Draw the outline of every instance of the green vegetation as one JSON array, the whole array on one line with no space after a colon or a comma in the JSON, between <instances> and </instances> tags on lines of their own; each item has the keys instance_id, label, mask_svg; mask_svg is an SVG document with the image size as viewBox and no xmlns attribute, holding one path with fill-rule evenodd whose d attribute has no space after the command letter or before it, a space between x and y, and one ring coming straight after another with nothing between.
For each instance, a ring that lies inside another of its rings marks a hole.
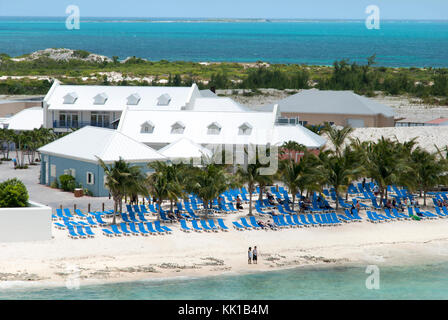
<instances>
[{"instance_id":1,"label":"green vegetation","mask_svg":"<svg viewBox=\"0 0 448 320\"><path fill-rule=\"evenodd\" d=\"M77 186L76 181L74 177L70 175L65 174L60 176L59 177L59 184L60 188L64 191L71 192L75 191L74 190Z\"/></svg>"},{"instance_id":2,"label":"green vegetation","mask_svg":"<svg viewBox=\"0 0 448 320\"><path fill-rule=\"evenodd\" d=\"M28 192L25 186L21 181L16 178L14 178L0 183L0 208L10 208L23 207L27 207L29 198Z\"/></svg>"},{"instance_id":3,"label":"green vegetation","mask_svg":"<svg viewBox=\"0 0 448 320\"><path fill-rule=\"evenodd\" d=\"M34 60L13 61L6 54L0 54L0 73L5 76L46 76L58 78L66 84L86 84L111 85L100 72L118 72L130 77L153 77L153 82L124 80L113 85L161 85L157 80L164 79L168 80L167 86L188 86L195 82L200 88L233 89L258 89L262 88L291 89L303 89L311 87L328 90L352 90L362 95L373 96L379 91L392 95L407 94L411 97L420 98L426 103L437 105L448 105L448 69L420 68L393 68L376 66L375 56L369 57L366 64L362 65L345 60L335 61L333 66L312 66L292 64L275 64L266 66L265 64L219 63L204 64L181 61L149 61L136 57L132 57L122 64L115 55L111 61L96 62L83 60L91 53L78 49L73 54L80 58L67 61L57 61L44 56ZM0 82L0 94L46 94L51 84L46 80L16 79L8 79Z\"/></svg>"}]
</instances>

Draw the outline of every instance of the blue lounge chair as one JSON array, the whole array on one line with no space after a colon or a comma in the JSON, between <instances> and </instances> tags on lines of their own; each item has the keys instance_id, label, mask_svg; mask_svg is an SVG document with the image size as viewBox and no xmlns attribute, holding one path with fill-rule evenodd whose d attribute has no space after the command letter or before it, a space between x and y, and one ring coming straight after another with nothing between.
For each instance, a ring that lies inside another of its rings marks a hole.
<instances>
[{"instance_id":1,"label":"blue lounge chair","mask_svg":"<svg viewBox=\"0 0 448 320\"><path fill-rule=\"evenodd\" d=\"M352 220L350 218L343 214L338 214L338 216L337 214L338 218L342 219L342 221L346 223L350 223Z\"/></svg>"},{"instance_id":2,"label":"blue lounge chair","mask_svg":"<svg viewBox=\"0 0 448 320\"><path fill-rule=\"evenodd\" d=\"M62 220L62 219L67 218L66 215L65 217L61 209L56 209L56 214L58 218Z\"/></svg>"},{"instance_id":3,"label":"blue lounge chair","mask_svg":"<svg viewBox=\"0 0 448 320\"><path fill-rule=\"evenodd\" d=\"M55 227L58 229L63 230L67 228L67 226L63 224L59 223L55 222L57 223L54 223Z\"/></svg>"},{"instance_id":4,"label":"blue lounge chair","mask_svg":"<svg viewBox=\"0 0 448 320\"><path fill-rule=\"evenodd\" d=\"M307 221L306 217L304 216L306 215L298 215L297 217L299 218L301 223L307 226L316 226Z\"/></svg>"},{"instance_id":5,"label":"blue lounge chair","mask_svg":"<svg viewBox=\"0 0 448 320\"><path fill-rule=\"evenodd\" d=\"M300 225L304 227L310 227L311 225L309 224L307 225L300 221L299 216L297 215L291 215L292 218L294 222L298 225Z\"/></svg>"},{"instance_id":6,"label":"blue lounge chair","mask_svg":"<svg viewBox=\"0 0 448 320\"><path fill-rule=\"evenodd\" d=\"M258 229L261 227L255 227L257 228L252 227L247 221L245 217L241 217L243 218L240 218L241 223L246 229L251 230L254 228L254 229Z\"/></svg>"},{"instance_id":7,"label":"blue lounge chair","mask_svg":"<svg viewBox=\"0 0 448 320\"><path fill-rule=\"evenodd\" d=\"M379 214L376 212L372 211L371 213L373 216L374 217L378 220L382 222L387 222L391 221L391 218L389 218L383 215Z\"/></svg>"},{"instance_id":8,"label":"blue lounge chair","mask_svg":"<svg viewBox=\"0 0 448 320\"><path fill-rule=\"evenodd\" d=\"M82 213L79 209L77 209L74 211L77 216L81 219L86 219L87 217L86 215Z\"/></svg>"},{"instance_id":9,"label":"blue lounge chair","mask_svg":"<svg viewBox=\"0 0 448 320\"><path fill-rule=\"evenodd\" d=\"M145 214L149 214L152 212L149 212L145 206L146 205L141 204L143 205L140 205L140 213Z\"/></svg>"},{"instance_id":10,"label":"blue lounge chair","mask_svg":"<svg viewBox=\"0 0 448 320\"><path fill-rule=\"evenodd\" d=\"M218 225L221 229L225 231L229 231L229 229L225 224L223 220L224 219L217 219ZM214 220L210 220L208 221L212 221Z\"/></svg>"},{"instance_id":11,"label":"blue lounge chair","mask_svg":"<svg viewBox=\"0 0 448 320\"><path fill-rule=\"evenodd\" d=\"M108 229L102 229L104 235L109 237L113 237L115 234Z\"/></svg>"},{"instance_id":12,"label":"blue lounge chair","mask_svg":"<svg viewBox=\"0 0 448 320\"><path fill-rule=\"evenodd\" d=\"M342 221L340 220L339 219L335 212L333 212L329 214L331 217L334 223L335 221L338 224L342 224Z\"/></svg>"},{"instance_id":13,"label":"blue lounge chair","mask_svg":"<svg viewBox=\"0 0 448 320\"><path fill-rule=\"evenodd\" d=\"M188 227L186 221L187 220L182 219L180 220L181 230L185 232L190 232L192 231L191 228Z\"/></svg>"},{"instance_id":14,"label":"blue lounge chair","mask_svg":"<svg viewBox=\"0 0 448 320\"><path fill-rule=\"evenodd\" d=\"M391 219L392 220L400 220L403 218L395 216L391 214L390 210L387 208L385 208L385 216Z\"/></svg>"},{"instance_id":15,"label":"blue lounge chair","mask_svg":"<svg viewBox=\"0 0 448 320\"><path fill-rule=\"evenodd\" d=\"M235 221L232 222L232 223L235 229L242 231L246 229L242 226L242 225Z\"/></svg>"},{"instance_id":16,"label":"blue lounge chair","mask_svg":"<svg viewBox=\"0 0 448 320\"><path fill-rule=\"evenodd\" d=\"M132 222L132 223L129 224L130 231L135 235L144 235L141 233L139 233L141 232L137 230L136 225L136 224Z\"/></svg>"},{"instance_id":17,"label":"blue lounge chair","mask_svg":"<svg viewBox=\"0 0 448 320\"><path fill-rule=\"evenodd\" d=\"M153 204L148 204L148 207L151 213L158 214L158 212L155 208Z\"/></svg>"},{"instance_id":18,"label":"blue lounge chair","mask_svg":"<svg viewBox=\"0 0 448 320\"><path fill-rule=\"evenodd\" d=\"M289 228L292 227L279 219L279 216L272 216L274 224L281 228Z\"/></svg>"},{"instance_id":19,"label":"blue lounge chair","mask_svg":"<svg viewBox=\"0 0 448 320\"><path fill-rule=\"evenodd\" d=\"M71 211L67 208L62 209L64 210L64 212L65 216L66 216L71 219L76 218L69 212Z\"/></svg>"},{"instance_id":20,"label":"blue lounge chair","mask_svg":"<svg viewBox=\"0 0 448 320\"><path fill-rule=\"evenodd\" d=\"M238 212L238 210L234 207L233 203L230 202L228 203L227 204L229 208L232 212Z\"/></svg>"},{"instance_id":21,"label":"blue lounge chair","mask_svg":"<svg viewBox=\"0 0 448 320\"><path fill-rule=\"evenodd\" d=\"M371 211L366 211L366 214L369 221L373 223L377 223L380 221L372 215Z\"/></svg>"},{"instance_id":22,"label":"blue lounge chair","mask_svg":"<svg viewBox=\"0 0 448 320\"><path fill-rule=\"evenodd\" d=\"M127 223L133 222L127 217L129 216L125 213L122 213L120 214L123 221Z\"/></svg>"},{"instance_id":23,"label":"blue lounge chair","mask_svg":"<svg viewBox=\"0 0 448 320\"><path fill-rule=\"evenodd\" d=\"M129 214L129 218L132 222L136 223L140 222L136 217L134 212L130 213Z\"/></svg>"},{"instance_id":24,"label":"blue lounge chair","mask_svg":"<svg viewBox=\"0 0 448 320\"><path fill-rule=\"evenodd\" d=\"M105 226L108 224L104 221L103 221L101 216L99 215L95 215L95 218L100 226Z\"/></svg>"},{"instance_id":25,"label":"blue lounge chair","mask_svg":"<svg viewBox=\"0 0 448 320\"><path fill-rule=\"evenodd\" d=\"M144 236L148 236L150 234L144 227L143 222L141 222L137 224L138 229L140 233Z\"/></svg>"},{"instance_id":26,"label":"blue lounge chair","mask_svg":"<svg viewBox=\"0 0 448 320\"><path fill-rule=\"evenodd\" d=\"M277 206L277 211L278 209L279 213L283 214L287 214L289 213L285 211L283 207L284 206L278 205Z\"/></svg>"},{"instance_id":27,"label":"blue lounge chair","mask_svg":"<svg viewBox=\"0 0 448 320\"><path fill-rule=\"evenodd\" d=\"M358 221L362 221L362 219L359 215L358 211L356 210L357 209L353 210L352 216Z\"/></svg>"},{"instance_id":28,"label":"blue lounge chair","mask_svg":"<svg viewBox=\"0 0 448 320\"><path fill-rule=\"evenodd\" d=\"M219 232L219 228L213 223L213 225L209 223L210 224L207 224L208 220L200 220L201 225L206 231L207 229L207 228L214 232ZM212 219L211 221L213 221Z\"/></svg>"},{"instance_id":29,"label":"blue lounge chair","mask_svg":"<svg viewBox=\"0 0 448 320\"><path fill-rule=\"evenodd\" d=\"M444 213L442 212L438 206L435 206L435 208L436 214L443 218L447 218L448 216Z\"/></svg>"},{"instance_id":30,"label":"blue lounge chair","mask_svg":"<svg viewBox=\"0 0 448 320\"><path fill-rule=\"evenodd\" d=\"M428 211L422 211L418 208L415 208L415 211L418 213L422 214L428 218L431 219L436 219L440 217Z\"/></svg>"},{"instance_id":31,"label":"blue lounge chair","mask_svg":"<svg viewBox=\"0 0 448 320\"><path fill-rule=\"evenodd\" d=\"M132 206L134 213L139 213L140 212L140 208L139 205L134 205Z\"/></svg>"},{"instance_id":32,"label":"blue lounge chair","mask_svg":"<svg viewBox=\"0 0 448 320\"><path fill-rule=\"evenodd\" d=\"M281 223L290 227L299 227L292 221L291 223L289 222L285 219L285 215L281 215L283 216L278 216L278 218Z\"/></svg>"},{"instance_id":33,"label":"blue lounge chair","mask_svg":"<svg viewBox=\"0 0 448 320\"><path fill-rule=\"evenodd\" d=\"M166 222L170 222L170 223L174 222L174 221L170 219L166 216L165 212L161 211L160 213L160 217L162 220L162 221Z\"/></svg>"},{"instance_id":34,"label":"blue lounge chair","mask_svg":"<svg viewBox=\"0 0 448 320\"><path fill-rule=\"evenodd\" d=\"M150 222L146 222L146 224L148 231L152 234L163 235L167 234L164 232L160 232L154 228L153 224ZM182 221L186 221L185 220L181 220L181 224L182 226Z\"/></svg>"},{"instance_id":35,"label":"blue lounge chair","mask_svg":"<svg viewBox=\"0 0 448 320\"><path fill-rule=\"evenodd\" d=\"M313 216L312 214L308 214L306 215L307 217L308 222L310 222L310 224L317 226L321 224L319 223L314 221Z\"/></svg>"},{"instance_id":36,"label":"blue lounge chair","mask_svg":"<svg viewBox=\"0 0 448 320\"><path fill-rule=\"evenodd\" d=\"M133 212L133 209L131 205L130 204L126 204L126 208L128 212L129 213Z\"/></svg>"},{"instance_id":37,"label":"blue lounge chair","mask_svg":"<svg viewBox=\"0 0 448 320\"><path fill-rule=\"evenodd\" d=\"M80 237L75 231L73 227L67 227L67 229L69 233L69 237L71 237L73 239L78 239Z\"/></svg>"},{"instance_id":38,"label":"blue lounge chair","mask_svg":"<svg viewBox=\"0 0 448 320\"><path fill-rule=\"evenodd\" d=\"M294 221L293 217L296 215L291 216L293 215L285 215L286 222L290 223L288 224L293 224L297 226L298 227L304 227L304 225L297 220L298 221Z\"/></svg>"},{"instance_id":39,"label":"blue lounge chair","mask_svg":"<svg viewBox=\"0 0 448 320\"><path fill-rule=\"evenodd\" d=\"M86 238L88 237L87 234L84 233L83 228L82 226L77 226L76 229L77 234L82 238Z\"/></svg>"},{"instance_id":40,"label":"blue lounge chair","mask_svg":"<svg viewBox=\"0 0 448 320\"><path fill-rule=\"evenodd\" d=\"M140 212L137 214L140 221L138 222L142 221L140 222L145 222L149 221L145 218L144 213Z\"/></svg>"},{"instance_id":41,"label":"blue lounge chair","mask_svg":"<svg viewBox=\"0 0 448 320\"><path fill-rule=\"evenodd\" d=\"M197 232L201 232L204 230L198 225L197 220L193 220L191 221L193 229L193 230Z\"/></svg>"},{"instance_id":42,"label":"blue lounge chair","mask_svg":"<svg viewBox=\"0 0 448 320\"><path fill-rule=\"evenodd\" d=\"M118 236L119 236L123 235L123 231L122 233L118 228L117 225L111 225L111 229L113 233L114 232L115 235Z\"/></svg>"},{"instance_id":43,"label":"blue lounge chair","mask_svg":"<svg viewBox=\"0 0 448 320\"><path fill-rule=\"evenodd\" d=\"M392 211L393 215L397 217L398 218L407 219L405 220L409 220L412 219L408 216L404 214L397 212L399 211L395 208L393 208Z\"/></svg>"},{"instance_id":44,"label":"blue lounge chair","mask_svg":"<svg viewBox=\"0 0 448 320\"><path fill-rule=\"evenodd\" d=\"M120 224L121 230L124 235L129 236L133 234L132 232L128 230L127 225L127 224L123 222L121 223ZM113 231L115 232L114 228L113 227L115 226L111 226ZM118 228L117 229L118 231Z\"/></svg>"},{"instance_id":45,"label":"blue lounge chair","mask_svg":"<svg viewBox=\"0 0 448 320\"><path fill-rule=\"evenodd\" d=\"M201 226L197 225L207 232L216 232L216 230L214 230L209 226L207 225L206 220L201 220L199 221L200 225ZM197 224L197 221L196 222Z\"/></svg>"},{"instance_id":46,"label":"blue lounge chair","mask_svg":"<svg viewBox=\"0 0 448 320\"><path fill-rule=\"evenodd\" d=\"M172 233L172 229L166 226L162 226L160 221L156 220L155 222L154 220L154 225L156 230L159 231L160 229L160 232L165 233Z\"/></svg>"},{"instance_id":47,"label":"blue lounge chair","mask_svg":"<svg viewBox=\"0 0 448 320\"><path fill-rule=\"evenodd\" d=\"M251 226L252 226L257 229L261 228L261 227L257 222L254 216L250 216L249 219Z\"/></svg>"},{"instance_id":48,"label":"blue lounge chair","mask_svg":"<svg viewBox=\"0 0 448 320\"><path fill-rule=\"evenodd\" d=\"M87 227L84 227L86 234L91 238L92 238L96 235L95 234L89 226L85 226Z\"/></svg>"}]
</instances>

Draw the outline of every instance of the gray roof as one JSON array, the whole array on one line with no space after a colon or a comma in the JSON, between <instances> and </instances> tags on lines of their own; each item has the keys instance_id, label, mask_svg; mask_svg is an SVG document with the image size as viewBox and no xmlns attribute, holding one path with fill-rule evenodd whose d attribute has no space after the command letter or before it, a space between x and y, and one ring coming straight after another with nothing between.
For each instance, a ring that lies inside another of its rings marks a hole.
<instances>
[{"instance_id":1,"label":"gray roof","mask_svg":"<svg viewBox=\"0 0 448 320\"><path fill-rule=\"evenodd\" d=\"M208 89L204 89L206 90L200 90L200 92L201 96L206 98L211 97L217 97L217 95L215 93Z\"/></svg>"},{"instance_id":2,"label":"gray roof","mask_svg":"<svg viewBox=\"0 0 448 320\"><path fill-rule=\"evenodd\" d=\"M304 90L299 93L288 97L278 102L279 106L280 112L314 113L329 114L343 114L366 115L371 115L382 114L387 117L394 117L394 111L392 108L356 94L351 91L322 91L314 89Z\"/></svg>"}]
</instances>

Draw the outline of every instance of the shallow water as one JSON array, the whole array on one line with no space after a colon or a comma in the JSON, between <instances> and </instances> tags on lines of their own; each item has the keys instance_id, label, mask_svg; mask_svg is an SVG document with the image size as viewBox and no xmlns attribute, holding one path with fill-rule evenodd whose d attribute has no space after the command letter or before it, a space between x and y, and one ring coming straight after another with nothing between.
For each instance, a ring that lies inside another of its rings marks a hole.
<instances>
[{"instance_id":1,"label":"shallow water","mask_svg":"<svg viewBox=\"0 0 448 320\"><path fill-rule=\"evenodd\" d=\"M432 21L383 21L380 30L367 30L364 21L336 21L266 22L223 22L191 23L172 18L173 23L146 23L126 18L126 22L119 19L95 18L81 19L80 30L67 30L65 26L65 18L26 18L0 17L0 51L15 56L47 48L61 48L82 49L111 57L115 55L121 58L136 56L152 60L221 61L252 62L260 60L276 63L300 63L322 65L331 65L335 60L344 59L366 62L367 57L377 53L377 64L387 66L417 66L448 67L448 22Z\"/></svg>"},{"instance_id":2,"label":"shallow water","mask_svg":"<svg viewBox=\"0 0 448 320\"><path fill-rule=\"evenodd\" d=\"M124 283L84 286L80 283L80 290L70 290L65 287L53 288L30 288L0 289L0 299L136 299L155 300L184 299L190 300L213 299L221 300L234 299L279 299L283 300L294 299L361 299L365 300L376 299L448 299L448 263L438 263L415 266L380 266L379 281L380 286L378 290L366 288L366 280L369 275L364 267L306 268L301 268L270 272L242 275L229 275L194 279L188 278L183 278L168 280L152 280Z\"/></svg>"}]
</instances>

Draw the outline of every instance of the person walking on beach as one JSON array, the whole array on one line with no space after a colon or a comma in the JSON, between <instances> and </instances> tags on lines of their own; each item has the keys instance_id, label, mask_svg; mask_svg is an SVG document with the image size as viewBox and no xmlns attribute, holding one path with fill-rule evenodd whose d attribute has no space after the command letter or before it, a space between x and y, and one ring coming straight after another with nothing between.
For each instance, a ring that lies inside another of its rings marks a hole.
<instances>
[{"instance_id":1,"label":"person walking on beach","mask_svg":"<svg viewBox=\"0 0 448 320\"><path fill-rule=\"evenodd\" d=\"M248 264L252 264L252 249L253 248L249 247L248 252Z\"/></svg>"},{"instance_id":2,"label":"person walking on beach","mask_svg":"<svg viewBox=\"0 0 448 320\"><path fill-rule=\"evenodd\" d=\"M253 253L253 263L256 264L257 264L257 257L258 255L257 248L258 247L254 246Z\"/></svg>"}]
</instances>

